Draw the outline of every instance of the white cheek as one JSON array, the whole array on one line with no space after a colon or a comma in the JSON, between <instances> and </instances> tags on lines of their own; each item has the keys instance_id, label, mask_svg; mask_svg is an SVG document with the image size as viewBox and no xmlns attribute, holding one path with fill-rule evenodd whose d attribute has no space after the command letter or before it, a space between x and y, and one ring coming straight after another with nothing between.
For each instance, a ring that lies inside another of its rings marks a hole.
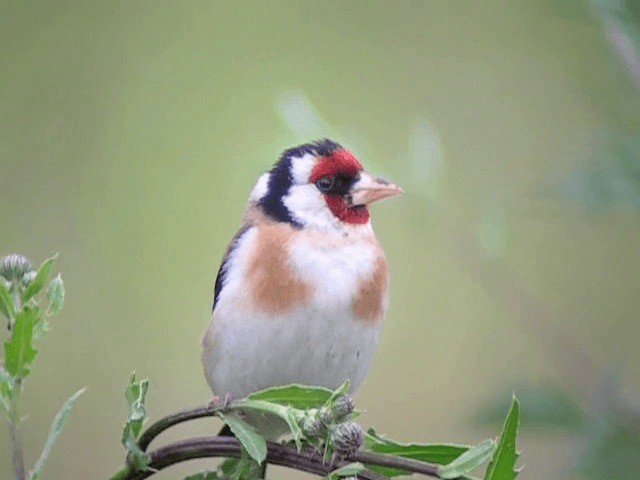
<instances>
[{"instance_id":1,"label":"white cheek","mask_svg":"<svg viewBox=\"0 0 640 480\"><path fill-rule=\"evenodd\" d=\"M307 183L317 159L311 154L307 154L302 157L298 157L293 159L291 163L291 171L293 179L293 184L303 184Z\"/></svg>"},{"instance_id":2,"label":"white cheek","mask_svg":"<svg viewBox=\"0 0 640 480\"><path fill-rule=\"evenodd\" d=\"M254 187L250 195L250 202L257 202L267 193L268 189L268 184L270 176L269 173L265 173L261 175Z\"/></svg>"},{"instance_id":3,"label":"white cheek","mask_svg":"<svg viewBox=\"0 0 640 480\"><path fill-rule=\"evenodd\" d=\"M325 230L339 230L341 227L339 221L330 211L322 195L314 185L307 183L303 185L295 185L291 186L287 195L283 198L283 202L288 209L299 222L306 227L313 227Z\"/></svg>"}]
</instances>

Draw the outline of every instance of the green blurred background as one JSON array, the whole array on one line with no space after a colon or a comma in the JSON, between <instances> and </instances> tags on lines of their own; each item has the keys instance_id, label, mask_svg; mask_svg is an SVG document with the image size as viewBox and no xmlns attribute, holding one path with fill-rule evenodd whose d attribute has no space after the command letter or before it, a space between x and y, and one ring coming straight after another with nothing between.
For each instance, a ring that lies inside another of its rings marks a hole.
<instances>
[{"instance_id":1,"label":"green blurred background","mask_svg":"<svg viewBox=\"0 0 640 480\"><path fill-rule=\"evenodd\" d=\"M329 135L352 150L368 168L404 185L405 197L374 207L373 223L391 265L391 305L375 364L356 401L366 412L362 421L395 438L414 441L473 443L497 433L513 389L523 398L521 438L523 478L638 478L640 438L640 218L640 81L638 74L640 11L637 2L534 1L437 1L416 2L10 2L0 5L0 254L23 252L36 264L57 250L67 292L67 305L44 343L24 396L26 463L34 463L56 411L67 396L86 384L88 392L80 399L45 471L45 478L107 478L122 465L121 428L127 411L122 392L132 370L150 378L149 411L152 418L207 401L210 395L199 366L199 338L209 319L216 270L226 245L239 226L244 205L255 180L287 147ZM0 430L0 477L10 473L8 434ZM210 433L218 428L212 421L182 428L181 435ZM200 462L161 473L157 479L174 478L212 462ZM273 478L300 476L273 469Z\"/></svg>"}]
</instances>

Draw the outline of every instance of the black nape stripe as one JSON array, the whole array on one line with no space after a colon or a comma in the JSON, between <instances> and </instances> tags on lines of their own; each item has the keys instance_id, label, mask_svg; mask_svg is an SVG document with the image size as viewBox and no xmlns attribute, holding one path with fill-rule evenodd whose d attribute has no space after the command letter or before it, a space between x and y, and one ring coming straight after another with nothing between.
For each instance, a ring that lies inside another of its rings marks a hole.
<instances>
[{"instance_id":1,"label":"black nape stripe","mask_svg":"<svg viewBox=\"0 0 640 480\"><path fill-rule=\"evenodd\" d=\"M279 222L286 222L291 224L298 228L302 226L297 222L283 202L283 198L287 195L293 181L291 170L292 157L287 157L283 156L279 162L274 166L270 172L267 193L259 200L258 205L266 215Z\"/></svg>"},{"instance_id":2,"label":"black nape stripe","mask_svg":"<svg viewBox=\"0 0 640 480\"><path fill-rule=\"evenodd\" d=\"M270 171L267 193L261 198L258 204L266 215L279 222L285 222L290 224L297 228L302 228L302 225L295 219L290 211L283 203L283 199L288 193L293 181L291 169L293 159L309 154L316 156L329 156L338 149L342 148L339 144L328 139L324 139L313 143L304 144L284 151L279 160Z\"/></svg>"}]
</instances>

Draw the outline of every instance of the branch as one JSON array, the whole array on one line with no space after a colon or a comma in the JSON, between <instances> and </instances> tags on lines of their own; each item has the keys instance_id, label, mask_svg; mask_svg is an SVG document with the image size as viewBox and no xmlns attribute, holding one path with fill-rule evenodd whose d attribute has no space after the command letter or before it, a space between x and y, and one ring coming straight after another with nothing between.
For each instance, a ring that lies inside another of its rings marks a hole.
<instances>
[{"instance_id":1,"label":"branch","mask_svg":"<svg viewBox=\"0 0 640 480\"><path fill-rule=\"evenodd\" d=\"M296 446L267 442L267 463L283 466L318 475L325 476L335 469L352 462L359 462L370 465L395 468L439 478L440 465L402 457L365 451L359 451L347 458L341 459L330 464L325 463L321 455L311 448L304 448L299 452ZM235 437L210 436L183 440L161 447L149 453L151 460L148 471L136 471L130 465L114 476L111 480L139 480L149 477L157 471L178 463L193 459L213 457L241 457L242 446ZM212 405L206 405L185 410L163 417L151 425L139 438L138 445L145 452L154 439L164 431L178 424L195 419L214 416L218 408ZM357 476L364 480L385 480L387 477L366 469Z\"/></svg>"},{"instance_id":2,"label":"branch","mask_svg":"<svg viewBox=\"0 0 640 480\"><path fill-rule=\"evenodd\" d=\"M138 441L138 445L142 451L146 451L151 442L161 433L165 430L175 425L191 420L207 417L213 417L218 409L210 404L206 406L202 406L180 411L174 414L168 415L162 418L153 424L143 432Z\"/></svg>"},{"instance_id":3,"label":"branch","mask_svg":"<svg viewBox=\"0 0 640 480\"><path fill-rule=\"evenodd\" d=\"M317 475L326 476L332 471L353 462L360 462L368 464L395 468L439 478L439 466L437 465L406 458L383 454L361 451L347 458L336 461L330 464L324 462L322 456L310 448L303 448L299 453L295 446L271 442L267 442L267 463L287 467ZM242 448L237 439L230 437L211 436L201 437L176 442L150 452L151 462L149 466L150 470L142 471L135 471L130 467L119 472L112 480L141 480L149 477L158 471L175 464L194 459L213 457L240 457ZM387 477L369 470L358 473L358 478L365 480L386 480Z\"/></svg>"}]
</instances>

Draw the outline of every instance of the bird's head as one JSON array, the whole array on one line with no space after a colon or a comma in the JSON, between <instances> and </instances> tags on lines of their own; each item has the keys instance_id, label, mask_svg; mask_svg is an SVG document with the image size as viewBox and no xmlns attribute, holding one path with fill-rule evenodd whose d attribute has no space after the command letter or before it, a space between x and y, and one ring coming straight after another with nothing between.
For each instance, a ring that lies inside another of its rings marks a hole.
<instances>
[{"instance_id":1,"label":"bird's head","mask_svg":"<svg viewBox=\"0 0 640 480\"><path fill-rule=\"evenodd\" d=\"M326 230L341 230L347 225L364 225L369 223L368 205L373 202L388 197L399 195L403 191L400 187L382 178L374 176L365 171L356 157L350 152L331 140L326 139L315 143L305 144L285 151L271 170L261 176L253 190L250 199L250 205L261 210L264 215L277 222L288 222L297 228L310 227Z\"/></svg>"}]
</instances>

